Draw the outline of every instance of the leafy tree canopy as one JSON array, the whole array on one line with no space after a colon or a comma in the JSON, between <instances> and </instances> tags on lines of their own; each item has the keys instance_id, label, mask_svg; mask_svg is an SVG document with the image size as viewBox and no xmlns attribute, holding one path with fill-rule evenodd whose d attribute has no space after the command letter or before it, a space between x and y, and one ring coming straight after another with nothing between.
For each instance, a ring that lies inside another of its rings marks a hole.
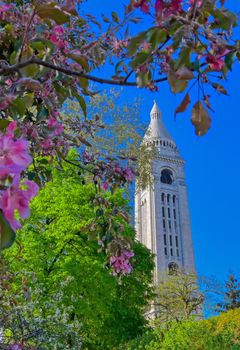
<instances>
[{"instance_id":1,"label":"leafy tree canopy","mask_svg":"<svg viewBox=\"0 0 240 350\"><path fill-rule=\"evenodd\" d=\"M84 177L80 176L78 168L70 164L64 164L61 170L52 164L53 180L45 185L31 205L32 213L31 218L27 220L19 234L15 245L5 253L5 257L10 266L10 270L16 274L16 280L10 292L17 290L22 284L22 276L24 276L26 288L30 294L33 311L41 314L41 308L45 313L44 318L62 309L66 310L65 317L67 324L74 326L74 322L78 322L84 349L107 349L122 342L133 338L142 332L146 322L143 315L145 307L152 296L150 284L152 275L153 263L151 256L147 248L138 243L133 243L134 255L131 259L134 270L130 275L117 279L109 273L109 268L115 271L113 266L105 264L104 256L101 252L102 246L108 238L105 223L109 221L123 230L122 234L128 239L134 240L134 231L122 215L121 208L126 208L127 203L122 191L118 190L113 194L106 192L100 196L101 201L108 201L107 209L102 210L101 205L96 199L96 188L92 183L84 185ZM27 298L18 301L20 310L29 302ZM73 159L76 153L74 150L68 159ZM49 310L41 306L49 302ZM35 305L31 294L38 300ZM112 217L112 210L119 211ZM31 324L31 316L26 320ZM98 221L94 221L97 215Z\"/></svg>"},{"instance_id":2,"label":"leafy tree canopy","mask_svg":"<svg viewBox=\"0 0 240 350\"><path fill-rule=\"evenodd\" d=\"M240 330L240 310L233 310L216 317L213 317L207 320L176 322L172 323L169 328L160 327L151 332L146 333L144 336L132 342L124 347L120 346L119 350L138 350L142 349L151 350L212 350L217 350L221 349L226 350L239 350Z\"/></svg>"}]
</instances>

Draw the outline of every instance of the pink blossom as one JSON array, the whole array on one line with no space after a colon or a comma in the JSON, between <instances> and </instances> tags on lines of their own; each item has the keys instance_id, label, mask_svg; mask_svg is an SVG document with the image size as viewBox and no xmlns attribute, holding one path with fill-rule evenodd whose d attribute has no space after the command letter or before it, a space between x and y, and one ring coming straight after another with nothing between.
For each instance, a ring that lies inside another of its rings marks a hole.
<instances>
[{"instance_id":1,"label":"pink blossom","mask_svg":"<svg viewBox=\"0 0 240 350\"><path fill-rule=\"evenodd\" d=\"M127 250L123 250L123 253L122 253L125 258L129 259L133 257L134 256L134 252Z\"/></svg>"},{"instance_id":2,"label":"pink blossom","mask_svg":"<svg viewBox=\"0 0 240 350\"><path fill-rule=\"evenodd\" d=\"M111 256L109 260L110 262L110 264L113 269L113 275L117 276L117 275L121 274L125 275L131 273L132 269L132 267L129 261L129 259L133 257L134 255L134 253L133 252L126 249L124 249L121 254L122 255L117 255Z\"/></svg>"},{"instance_id":3,"label":"pink blossom","mask_svg":"<svg viewBox=\"0 0 240 350\"><path fill-rule=\"evenodd\" d=\"M102 187L103 190L107 190L109 186L108 182L103 182Z\"/></svg>"},{"instance_id":4,"label":"pink blossom","mask_svg":"<svg viewBox=\"0 0 240 350\"><path fill-rule=\"evenodd\" d=\"M157 17L159 17L162 19L169 17L170 15L178 13L182 11L182 0L156 0L155 6L156 14L157 12Z\"/></svg>"},{"instance_id":5,"label":"pink blossom","mask_svg":"<svg viewBox=\"0 0 240 350\"><path fill-rule=\"evenodd\" d=\"M5 110L9 105L15 98L15 96L11 94L7 95L2 98L0 98L0 110Z\"/></svg>"},{"instance_id":6,"label":"pink blossom","mask_svg":"<svg viewBox=\"0 0 240 350\"><path fill-rule=\"evenodd\" d=\"M197 7L201 7L202 5L202 0L198 0L197 3ZM194 4L195 0L189 0L189 1L191 5Z\"/></svg>"},{"instance_id":7,"label":"pink blossom","mask_svg":"<svg viewBox=\"0 0 240 350\"><path fill-rule=\"evenodd\" d=\"M117 55L119 55L124 48L126 48L127 44L127 41L125 40L120 40L116 38L117 39L114 39L112 46L112 51Z\"/></svg>"},{"instance_id":8,"label":"pink blossom","mask_svg":"<svg viewBox=\"0 0 240 350\"><path fill-rule=\"evenodd\" d=\"M11 226L13 230L21 228L21 224L15 217L15 211L17 210L21 218L26 218L30 215L29 204L30 200L37 194L38 190L38 186L35 182L28 180L21 184L19 183L20 175L14 179L13 185L2 193L0 200L0 208L2 209L4 216L7 220Z\"/></svg>"},{"instance_id":9,"label":"pink blossom","mask_svg":"<svg viewBox=\"0 0 240 350\"><path fill-rule=\"evenodd\" d=\"M17 126L17 121L12 121L14 122L11 122L8 126L6 130L7 130L7 135L11 136L12 138L14 135L14 131L16 130Z\"/></svg>"},{"instance_id":10,"label":"pink blossom","mask_svg":"<svg viewBox=\"0 0 240 350\"><path fill-rule=\"evenodd\" d=\"M115 173L120 174L122 173L122 170L119 164L116 164L113 169Z\"/></svg>"},{"instance_id":11,"label":"pink blossom","mask_svg":"<svg viewBox=\"0 0 240 350\"><path fill-rule=\"evenodd\" d=\"M19 171L24 170L32 161L32 159L28 152L29 142L23 139L19 139L15 141L13 140L12 135L13 134L8 134L4 135L0 134L0 167L7 166L15 166L19 168ZM10 128L10 133L11 128L14 127L14 123Z\"/></svg>"},{"instance_id":12,"label":"pink blossom","mask_svg":"<svg viewBox=\"0 0 240 350\"><path fill-rule=\"evenodd\" d=\"M41 147L45 150L47 150L53 147L53 143L51 139L52 138L47 138L43 140L41 144Z\"/></svg>"},{"instance_id":13,"label":"pink blossom","mask_svg":"<svg viewBox=\"0 0 240 350\"><path fill-rule=\"evenodd\" d=\"M14 343L14 345L13 343L9 349L10 350L22 350L23 349L21 345L16 343Z\"/></svg>"},{"instance_id":14,"label":"pink blossom","mask_svg":"<svg viewBox=\"0 0 240 350\"><path fill-rule=\"evenodd\" d=\"M134 174L131 168L130 167L126 167L123 172L123 175L126 180L130 182L133 181L134 177Z\"/></svg>"},{"instance_id":15,"label":"pink blossom","mask_svg":"<svg viewBox=\"0 0 240 350\"><path fill-rule=\"evenodd\" d=\"M67 47L67 43L65 39L64 41L64 33L65 35L64 27L59 25L54 27L53 32L50 38L51 41L57 46L62 49L65 49Z\"/></svg>"},{"instance_id":16,"label":"pink blossom","mask_svg":"<svg viewBox=\"0 0 240 350\"><path fill-rule=\"evenodd\" d=\"M64 130L64 128L61 123L60 123L54 118L50 118L48 121L48 126L50 129L54 129L52 133L52 135L56 136L62 134Z\"/></svg>"},{"instance_id":17,"label":"pink blossom","mask_svg":"<svg viewBox=\"0 0 240 350\"><path fill-rule=\"evenodd\" d=\"M214 56L210 54L208 54L206 58L206 61L209 65L212 70L217 71L221 71L225 63L223 59L222 60L222 55L216 55Z\"/></svg>"},{"instance_id":18,"label":"pink blossom","mask_svg":"<svg viewBox=\"0 0 240 350\"><path fill-rule=\"evenodd\" d=\"M136 8L140 8L142 12L147 13L149 12L149 7L148 0L137 0L136 2L135 0L134 7Z\"/></svg>"},{"instance_id":19,"label":"pink blossom","mask_svg":"<svg viewBox=\"0 0 240 350\"><path fill-rule=\"evenodd\" d=\"M0 6L0 18L4 20L5 18L6 20L6 13L14 6L11 4L1 3Z\"/></svg>"}]
</instances>

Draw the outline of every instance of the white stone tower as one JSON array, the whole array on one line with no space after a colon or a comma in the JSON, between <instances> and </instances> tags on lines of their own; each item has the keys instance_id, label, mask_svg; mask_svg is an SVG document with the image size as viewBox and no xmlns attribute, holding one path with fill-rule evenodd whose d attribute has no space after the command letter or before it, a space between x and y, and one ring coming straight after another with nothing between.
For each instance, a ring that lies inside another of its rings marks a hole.
<instances>
[{"instance_id":1,"label":"white stone tower","mask_svg":"<svg viewBox=\"0 0 240 350\"><path fill-rule=\"evenodd\" d=\"M195 272L192 236L188 203L187 190L185 180L184 168L185 162L181 157L174 141L164 126L161 113L155 101L150 114L151 121L143 142L149 144L153 144L157 147L158 155L153 161L152 167L153 183L146 188L137 190L135 198L135 221L138 240L147 246L155 254L155 281L157 281L159 274L177 268L182 269L186 272Z\"/></svg>"}]
</instances>

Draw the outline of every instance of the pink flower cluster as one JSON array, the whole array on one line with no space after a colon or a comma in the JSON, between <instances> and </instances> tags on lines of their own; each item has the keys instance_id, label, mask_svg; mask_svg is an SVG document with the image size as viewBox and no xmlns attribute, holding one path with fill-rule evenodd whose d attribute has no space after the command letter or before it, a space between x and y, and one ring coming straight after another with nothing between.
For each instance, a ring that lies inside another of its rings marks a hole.
<instances>
[{"instance_id":1,"label":"pink flower cluster","mask_svg":"<svg viewBox=\"0 0 240 350\"><path fill-rule=\"evenodd\" d=\"M116 276L121 274L125 275L130 274L132 270L132 266L130 262L129 261L134 255L134 253L133 252L126 249L124 249L121 254L122 255L116 256L118 255L114 255L110 257L110 264L113 269L113 275Z\"/></svg>"},{"instance_id":2,"label":"pink flower cluster","mask_svg":"<svg viewBox=\"0 0 240 350\"><path fill-rule=\"evenodd\" d=\"M148 13L150 8L148 2L150 1L148 0L135 0L134 5L135 8L140 8L142 12L147 13Z\"/></svg>"},{"instance_id":3,"label":"pink flower cluster","mask_svg":"<svg viewBox=\"0 0 240 350\"><path fill-rule=\"evenodd\" d=\"M50 37L50 39L58 48L62 49L66 49L68 44L67 45L67 41L65 39L65 31L63 26L58 25L53 28L53 31Z\"/></svg>"},{"instance_id":4,"label":"pink flower cluster","mask_svg":"<svg viewBox=\"0 0 240 350\"><path fill-rule=\"evenodd\" d=\"M158 18L160 19L164 19L168 17L173 14L176 14L182 11L182 0L156 0L155 7L156 13Z\"/></svg>"},{"instance_id":5,"label":"pink flower cluster","mask_svg":"<svg viewBox=\"0 0 240 350\"><path fill-rule=\"evenodd\" d=\"M3 21L4 19L5 21L6 17L7 12L14 6L11 4L1 3L0 6L0 17Z\"/></svg>"},{"instance_id":6,"label":"pink flower cluster","mask_svg":"<svg viewBox=\"0 0 240 350\"><path fill-rule=\"evenodd\" d=\"M9 223L11 227L15 230L21 227L20 222L15 218L16 210L21 218L27 218L29 215L29 201L38 193L38 188L37 184L29 180L21 181L21 174L28 166L33 161L28 150L29 145L27 141L23 139L15 139L14 131L17 127L17 123L12 121L7 128L5 133L0 133L0 180L1 184L0 197L0 208L2 211L4 216Z\"/></svg>"},{"instance_id":7,"label":"pink flower cluster","mask_svg":"<svg viewBox=\"0 0 240 350\"><path fill-rule=\"evenodd\" d=\"M52 131L52 133L50 133L54 136L57 136L63 133L64 129L63 125L57 121L54 117L53 117L48 120L48 126Z\"/></svg>"},{"instance_id":8,"label":"pink flower cluster","mask_svg":"<svg viewBox=\"0 0 240 350\"><path fill-rule=\"evenodd\" d=\"M102 185L102 189L105 190L107 190L111 184L112 183L119 183L119 185L122 181L125 182L132 182L134 179L135 175L131 167L127 166L128 167L123 168L118 164L112 165L112 168L107 169L109 171L104 174L106 178Z\"/></svg>"},{"instance_id":9,"label":"pink flower cluster","mask_svg":"<svg viewBox=\"0 0 240 350\"><path fill-rule=\"evenodd\" d=\"M197 3L197 7L201 7L202 5L202 0L198 0ZM196 0L189 0L191 5L193 5L195 1Z\"/></svg>"}]
</instances>

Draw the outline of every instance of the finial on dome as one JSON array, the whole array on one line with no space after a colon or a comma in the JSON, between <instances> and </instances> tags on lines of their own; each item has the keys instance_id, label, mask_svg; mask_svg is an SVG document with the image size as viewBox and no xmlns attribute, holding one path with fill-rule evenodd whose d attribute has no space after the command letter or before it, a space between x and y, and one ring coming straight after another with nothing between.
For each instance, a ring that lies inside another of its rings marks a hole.
<instances>
[{"instance_id":1,"label":"finial on dome","mask_svg":"<svg viewBox=\"0 0 240 350\"><path fill-rule=\"evenodd\" d=\"M154 104L150 113L151 117L156 118L160 118L161 116L161 112L157 104L157 102L158 101L154 100Z\"/></svg>"}]
</instances>

